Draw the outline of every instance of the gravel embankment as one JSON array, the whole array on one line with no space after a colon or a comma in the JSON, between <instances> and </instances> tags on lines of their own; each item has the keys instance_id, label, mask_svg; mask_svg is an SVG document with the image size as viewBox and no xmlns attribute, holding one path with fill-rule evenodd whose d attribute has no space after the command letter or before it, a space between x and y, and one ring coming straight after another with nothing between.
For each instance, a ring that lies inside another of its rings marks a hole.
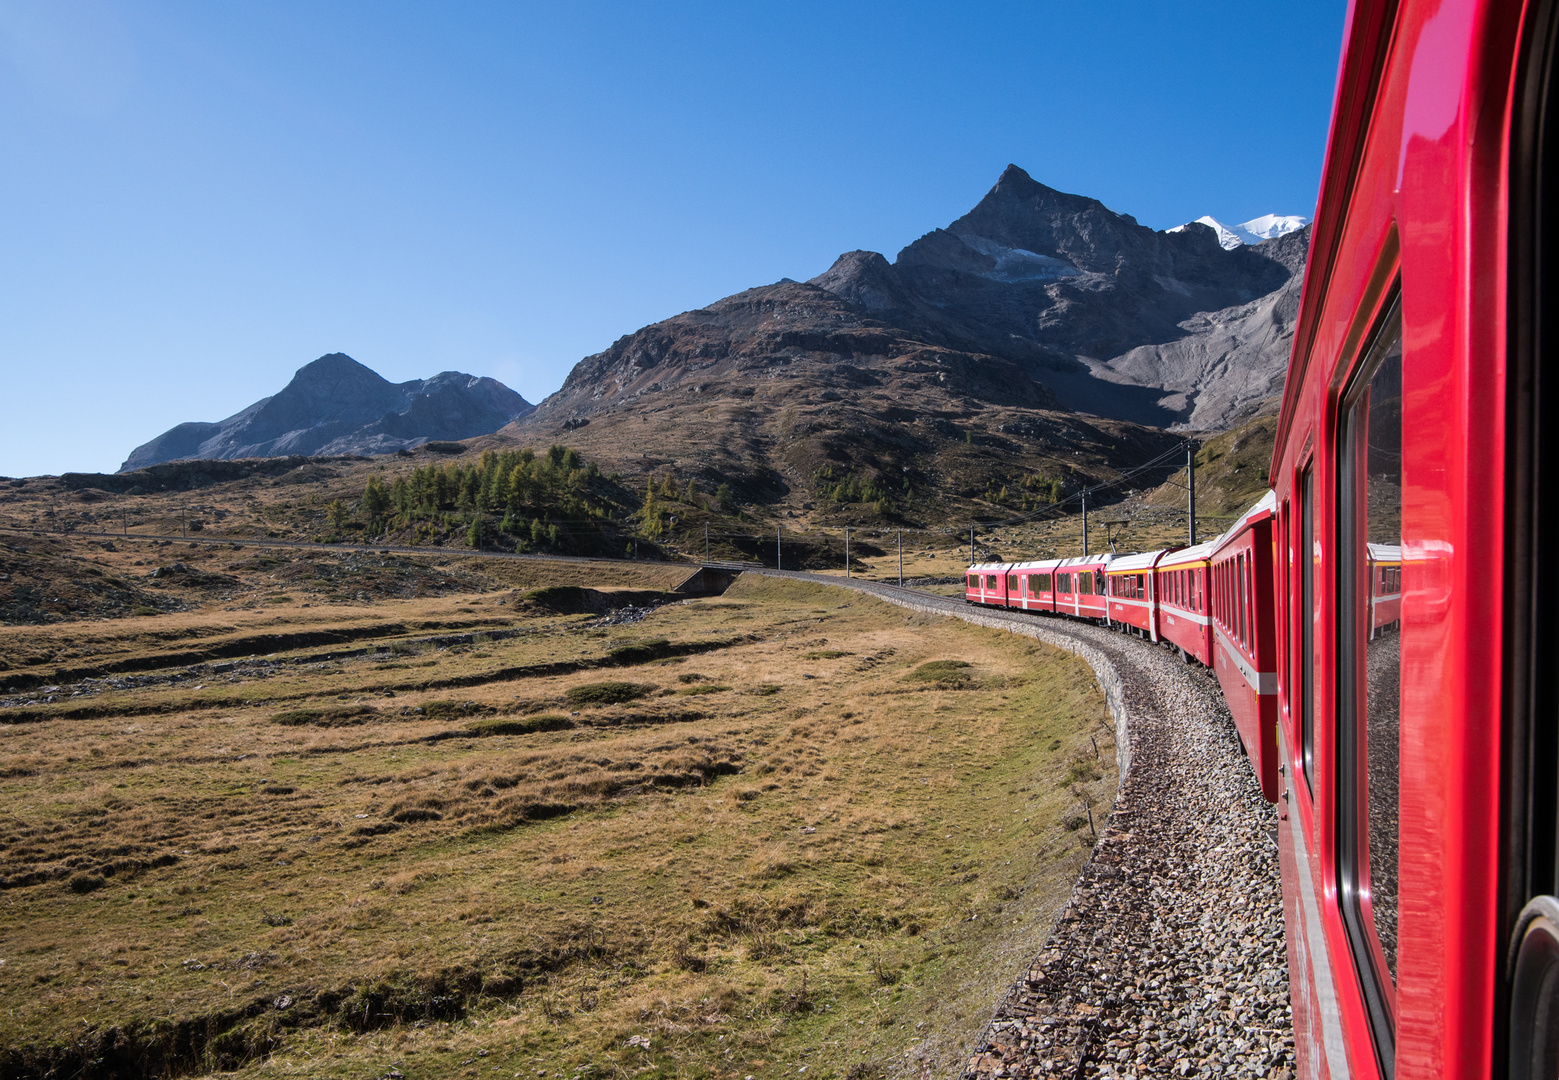
<instances>
[{"instance_id":1,"label":"gravel embankment","mask_svg":"<svg viewBox=\"0 0 1559 1080\"><path fill-rule=\"evenodd\" d=\"M967 1080L1043 1077L1293 1077L1294 1063L1274 808L1263 800L1213 675L1161 648L1099 627L993 611L893 587L851 582L894 603L1024 633L1078 653L1094 667L1129 749L1113 812L1062 916L1040 954L1003 997L967 1064Z\"/></svg>"}]
</instances>

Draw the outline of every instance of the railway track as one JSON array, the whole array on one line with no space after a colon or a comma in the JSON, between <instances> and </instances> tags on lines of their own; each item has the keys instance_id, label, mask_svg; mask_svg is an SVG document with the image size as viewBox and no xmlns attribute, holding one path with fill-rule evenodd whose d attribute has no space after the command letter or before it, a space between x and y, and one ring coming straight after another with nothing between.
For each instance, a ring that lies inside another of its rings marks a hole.
<instances>
[{"instance_id":1,"label":"railway track","mask_svg":"<svg viewBox=\"0 0 1559 1080\"><path fill-rule=\"evenodd\" d=\"M1212 673L1181 662L1169 651L1097 626L986 609L896 586L801 573L752 571L858 589L896 604L1032 636L1083 656L1100 679L1126 752L1117 797L1098 843L1045 947L1002 997L966 1065L965 1080L1002 1080L1035 1077L1293 1077L1294 1060L1274 808L1262 798Z\"/></svg>"}]
</instances>

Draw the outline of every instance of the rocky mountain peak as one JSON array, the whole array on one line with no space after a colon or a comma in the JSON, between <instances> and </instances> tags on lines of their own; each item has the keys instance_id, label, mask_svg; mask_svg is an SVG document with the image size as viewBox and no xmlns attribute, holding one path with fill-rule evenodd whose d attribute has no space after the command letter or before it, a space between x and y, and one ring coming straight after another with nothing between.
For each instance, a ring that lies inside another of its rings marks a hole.
<instances>
[{"instance_id":1,"label":"rocky mountain peak","mask_svg":"<svg viewBox=\"0 0 1559 1080\"><path fill-rule=\"evenodd\" d=\"M382 454L436 440L456 440L487 434L532 410L533 406L497 380L448 371L429 379L394 384L344 353L329 353L301 367L282 390L217 423L193 422L180 424L131 452L120 472L180 459L223 459L309 455Z\"/></svg>"}]
</instances>

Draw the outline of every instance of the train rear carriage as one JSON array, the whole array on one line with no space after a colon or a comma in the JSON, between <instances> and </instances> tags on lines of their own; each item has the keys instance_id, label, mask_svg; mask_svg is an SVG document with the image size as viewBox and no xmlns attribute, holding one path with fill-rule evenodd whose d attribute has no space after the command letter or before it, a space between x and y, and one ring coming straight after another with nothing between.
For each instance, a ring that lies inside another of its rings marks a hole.
<instances>
[{"instance_id":1,"label":"train rear carriage","mask_svg":"<svg viewBox=\"0 0 1559 1080\"><path fill-rule=\"evenodd\" d=\"M966 600L971 603L1003 607L1007 606L1007 572L1011 564L1003 563L989 563L970 566L966 572Z\"/></svg>"},{"instance_id":2,"label":"train rear carriage","mask_svg":"<svg viewBox=\"0 0 1559 1080\"><path fill-rule=\"evenodd\" d=\"M1055 608L1054 575L1060 559L1012 564L1008 572L1009 578L1008 588L1009 606L1026 611L1053 612Z\"/></svg>"},{"instance_id":3,"label":"train rear carriage","mask_svg":"<svg viewBox=\"0 0 1559 1080\"><path fill-rule=\"evenodd\" d=\"M1273 585L1273 514L1276 501L1270 492L1215 542L1210 559L1214 669L1265 798L1275 802L1278 796L1276 633L1275 600Z\"/></svg>"},{"instance_id":4,"label":"train rear carriage","mask_svg":"<svg viewBox=\"0 0 1559 1080\"><path fill-rule=\"evenodd\" d=\"M1077 617L1104 620L1108 617L1105 572L1114 556L1110 554L1075 557L1058 561L1054 570L1056 612Z\"/></svg>"},{"instance_id":5,"label":"train rear carriage","mask_svg":"<svg viewBox=\"0 0 1559 1080\"><path fill-rule=\"evenodd\" d=\"M1213 662L1213 643L1207 586L1210 558L1217 542L1209 542L1168 552L1156 567L1159 631L1160 637L1177 646L1184 655L1210 667Z\"/></svg>"},{"instance_id":6,"label":"train rear carriage","mask_svg":"<svg viewBox=\"0 0 1559 1080\"><path fill-rule=\"evenodd\" d=\"M1157 551L1116 557L1109 564L1105 573L1109 621L1113 623L1135 628L1155 642L1159 639L1156 597L1155 567L1168 552Z\"/></svg>"},{"instance_id":7,"label":"train rear carriage","mask_svg":"<svg viewBox=\"0 0 1559 1080\"><path fill-rule=\"evenodd\" d=\"M1383 633L1399 627L1401 608L1401 586L1402 556L1400 544L1367 543L1368 579L1370 583L1368 624L1371 639L1377 638Z\"/></svg>"}]
</instances>

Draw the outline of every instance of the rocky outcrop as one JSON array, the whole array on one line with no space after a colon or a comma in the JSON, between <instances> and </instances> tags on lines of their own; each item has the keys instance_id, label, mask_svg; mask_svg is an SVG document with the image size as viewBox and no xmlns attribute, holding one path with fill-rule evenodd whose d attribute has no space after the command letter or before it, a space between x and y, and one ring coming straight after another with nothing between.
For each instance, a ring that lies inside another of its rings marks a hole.
<instances>
[{"instance_id":1,"label":"rocky outcrop","mask_svg":"<svg viewBox=\"0 0 1559 1080\"><path fill-rule=\"evenodd\" d=\"M222 459L391 453L435 440L458 440L490 433L533 410L533 405L495 379L447 371L429 379L393 384L345 354L332 352L303 367L280 393L261 400L220 423L182 423L132 451L119 471L127 472L164 462L188 459Z\"/></svg>"}]
</instances>

